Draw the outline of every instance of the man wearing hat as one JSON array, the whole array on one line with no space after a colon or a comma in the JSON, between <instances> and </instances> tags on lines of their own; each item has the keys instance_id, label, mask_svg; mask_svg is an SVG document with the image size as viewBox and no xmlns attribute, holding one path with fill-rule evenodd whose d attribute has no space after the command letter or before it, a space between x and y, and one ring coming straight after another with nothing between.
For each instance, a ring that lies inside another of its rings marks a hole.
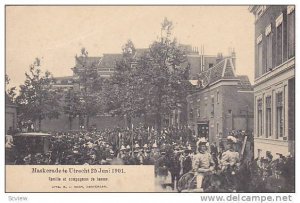
<instances>
[{"instance_id":1,"label":"man wearing hat","mask_svg":"<svg viewBox=\"0 0 300 203\"><path fill-rule=\"evenodd\" d=\"M126 149L124 145L122 145L118 154L118 158L119 158L123 159L125 155L126 151Z\"/></svg>"},{"instance_id":2,"label":"man wearing hat","mask_svg":"<svg viewBox=\"0 0 300 203\"><path fill-rule=\"evenodd\" d=\"M160 184L164 187L165 187L164 184L167 178L168 174L168 167L169 163L167 157L166 158L166 153L165 151L161 151L161 155L157 161L156 164L155 169L156 167L156 174L158 178Z\"/></svg>"},{"instance_id":3,"label":"man wearing hat","mask_svg":"<svg viewBox=\"0 0 300 203\"><path fill-rule=\"evenodd\" d=\"M177 181L179 180L181 167L180 161L181 153L179 151L179 147L175 145L174 148L174 154L173 152L170 158L170 164L169 169L171 174L172 188L174 191L175 184L175 180Z\"/></svg>"},{"instance_id":4,"label":"man wearing hat","mask_svg":"<svg viewBox=\"0 0 300 203\"><path fill-rule=\"evenodd\" d=\"M136 149L134 151L133 157L131 157L129 161L129 165L140 165L140 160L138 156L139 151Z\"/></svg>"},{"instance_id":5,"label":"man wearing hat","mask_svg":"<svg viewBox=\"0 0 300 203\"><path fill-rule=\"evenodd\" d=\"M181 175L183 175L187 173L192 170L192 160L190 154L191 150L187 148L184 151L184 153L182 159L182 166Z\"/></svg>"},{"instance_id":6,"label":"man wearing hat","mask_svg":"<svg viewBox=\"0 0 300 203\"><path fill-rule=\"evenodd\" d=\"M130 155L131 147L129 145L127 145L125 150L124 151L124 156L122 158L124 164L126 165L130 165L130 161L131 157Z\"/></svg>"},{"instance_id":7,"label":"man wearing hat","mask_svg":"<svg viewBox=\"0 0 300 203\"><path fill-rule=\"evenodd\" d=\"M154 157L153 159L150 155L151 155L151 150L150 149L146 149L146 151L145 156L143 161L143 165L154 165L155 163Z\"/></svg>"},{"instance_id":8,"label":"man wearing hat","mask_svg":"<svg viewBox=\"0 0 300 203\"><path fill-rule=\"evenodd\" d=\"M158 147L156 143L156 140L152 146L151 153L151 157L154 158L155 162L160 158L159 148Z\"/></svg>"},{"instance_id":9,"label":"man wearing hat","mask_svg":"<svg viewBox=\"0 0 300 203\"><path fill-rule=\"evenodd\" d=\"M198 142L198 152L194 157L194 164L193 169L195 172L196 173L197 189L201 189L202 187L202 183L205 173L213 171L214 167L214 162L210 154L210 153L207 152L207 144L208 144L205 138L200 138Z\"/></svg>"}]
</instances>

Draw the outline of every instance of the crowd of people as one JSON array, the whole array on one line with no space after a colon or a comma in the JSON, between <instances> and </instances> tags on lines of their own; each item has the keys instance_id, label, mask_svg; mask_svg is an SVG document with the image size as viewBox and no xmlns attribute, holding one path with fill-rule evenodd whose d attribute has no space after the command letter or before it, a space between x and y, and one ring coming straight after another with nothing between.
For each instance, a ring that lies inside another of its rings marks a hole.
<instances>
[{"instance_id":1,"label":"crowd of people","mask_svg":"<svg viewBox=\"0 0 300 203\"><path fill-rule=\"evenodd\" d=\"M42 142L38 138L23 142L16 150L14 154L13 164L28 165L123 165L155 165L155 174L161 181L166 182L167 176L171 177L169 183L172 188L174 188L174 182L179 180L182 175L195 168L195 160L198 156L199 140L203 139L195 136L191 129L187 127L177 128L172 126L164 129L159 133L151 127L138 126L131 129L127 128L119 128L90 131L50 132L49 139L48 148L45 152ZM220 153L219 153L216 145L214 144L208 147L215 169L219 166Z\"/></svg>"},{"instance_id":2,"label":"crowd of people","mask_svg":"<svg viewBox=\"0 0 300 203\"><path fill-rule=\"evenodd\" d=\"M162 187L171 187L173 190L180 183L180 179L186 174L193 171L197 190L202 187L203 178L205 174L215 171L224 171L232 167L240 166L240 144L243 137L239 137L240 133L230 133L224 143L219 143L218 147L216 143L209 143L205 137L198 137L187 127L177 128L172 126L164 129L159 133L151 127L137 126L132 128L119 128L89 131L82 131L54 132L49 133L49 140L46 151L40 140L30 140L30 143L26 142L22 143L22 147L19 146L14 152L12 163L22 165L154 165L156 178ZM261 166L266 168L266 160L260 160ZM37 147L33 145L39 145L43 147Z\"/></svg>"}]
</instances>

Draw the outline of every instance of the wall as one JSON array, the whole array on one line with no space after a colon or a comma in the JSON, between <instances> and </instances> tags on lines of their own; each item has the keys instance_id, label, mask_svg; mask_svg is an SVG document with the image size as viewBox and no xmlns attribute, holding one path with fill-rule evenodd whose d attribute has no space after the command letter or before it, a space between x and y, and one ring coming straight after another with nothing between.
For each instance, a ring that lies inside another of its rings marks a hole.
<instances>
[{"instance_id":1,"label":"wall","mask_svg":"<svg viewBox=\"0 0 300 203\"><path fill-rule=\"evenodd\" d=\"M253 131L253 107L254 97L252 91L248 92L240 92L237 88L237 83L233 83L229 85L224 82L224 85L220 85L213 88L203 90L198 92L191 95L187 98L188 104L188 124L194 128L195 132L197 132L197 123L202 123L209 122L209 142L217 142L217 135L223 136L218 138L226 137L231 130L246 130L246 111L248 105L248 129ZM212 98L214 98L214 114L211 114L212 110ZM198 117L197 109L201 110L200 111L200 117ZM193 109L193 117L190 116L191 109Z\"/></svg>"},{"instance_id":2,"label":"wall","mask_svg":"<svg viewBox=\"0 0 300 203\"><path fill-rule=\"evenodd\" d=\"M261 157L266 157L266 151L270 151L274 157L275 154L278 153L285 155L288 155L288 143L280 140L269 140L257 138L255 138L254 151L254 158ZM259 150L261 151L260 154L260 156L258 152Z\"/></svg>"},{"instance_id":3,"label":"wall","mask_svg":"<svg viewBox=\"0 0 300 203\"><path fill-rule=\"evenodd\" d=\"M276 67L276 51L275 47L276 43L276 20L279 15L283 12L284 17L283 20L283 25L284 25L283 29L286 30L286 14L287 6L282 5L284 6L270 6L260 18L256 21L255 28L255 78L259 78L258 63L258 55L256 39L258 38L261 33L262 35L262 43L266 42L265 30L267 26L271 23L272 31L271 33L272 37L272 46L273 44L272 53L272 68ZM283 41L284 46L283 49L283 56L284 62L287 58L287 50L286 46L287 42L287 37L286 32L284 32ZM266 53L263 47L263 59L266 59ZM265 71L266 64L267 63L263 63L263 68Z\"/></svg>"},{"instance_id":4,"label":"wall","mask_svg":"<svg viewBox=\"0 0 300 203\"><path fill-rule=\"evenodd\" d=\"M252 91L246 92L240 92L237 88L236 86L224 86L223 88L222 86L222 91L223 104L222 102L223 108L223 117L226 118L225 124L223 127L224 136L227 136L229 131L234 130L238 130L242 129L246 130L246 121L247 109L248 111L248 130L253 130L254 126L253 110L254 106L254 95Z\"/></svg>"},{"instance_id":5,"label":"wall","mask_svg":"<svg viewBox=\"0 0 300 203\"><path fill-rule=\"evenodd\" d=\"M6 105L5 108L5 133L7 133L7 132L11 126L14 131L16 129L17 121L17 116L16 107L13 105Z\"/></svg>"}]
</instances>

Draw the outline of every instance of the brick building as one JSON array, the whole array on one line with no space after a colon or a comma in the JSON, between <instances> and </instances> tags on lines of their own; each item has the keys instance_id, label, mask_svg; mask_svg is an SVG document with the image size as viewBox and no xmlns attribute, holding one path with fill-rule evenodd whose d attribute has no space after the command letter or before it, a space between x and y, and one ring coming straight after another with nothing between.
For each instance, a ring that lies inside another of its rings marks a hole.
<instances>
[{"instance_id":1,"label":"brick building","mask_svg":"<svg viewBox=\"0 0 300 203\"><path fill-rule=\"evenodd\" d=\"M90 57L84 57L80 56L75 61L75 65L73 69L73 76L57 77L55 79L55 83L51 85L56 89L60 89L66 91L72 90L76 91L83 87L78 82L79 77L77 73L84 70L84 66L90 67L94 67L97 71L100 77L109 78L114 72L117 61L120 61L122 58L122 53L106 53L102 56ZM219 56L210 56L204 54L204 48L202 47L199 54L198 48L190 45L182 45L181 43L180 47L184 49L187 54L187 61L190 65L190 79L197 78L199 73L203 71L207 70L215 65L217 61ZM173 125L178 126L187 124L187 119L186 104L182 104L185 105L180 109L175 109L170 116L163 119L163 126L169 125ZM64 130L68 130L68 119L66 115L61 115L59 119L53 119L51 120L47 119L42 122L42 128L46 130L50 130L56 128ZM90 122L100 128L107 126L112 126L109 124L116 123L120 126L124 125L122 119L117 118L113 118L108 115L101 115L97 116L99 117L91 118L92 122ZM144 48L139 48L135 50L134 59L137 59L150 49ZM74 118L74 124L72 128L77 129L80 122L78 118ZM152 117L148 115L147 122L153 125L154 121ZM141 122L143 119L137 119L136 123L137 122ZM132 66L134 66L136 62L132 62ZM64 101L64 98L61 100Z\"/></svg>"},{"instance_id":2,"label":"brick building","mask_svg":"<svg viewBox=\"0 0 300 203\"><path fill-rule=\"evenodd\" d=\"M216 65L200 72L197 83L195 83L196 89L187 97L188 107L187 109L188 113L188 124L194 131L197 136L206 137L211 142L215 142L218 144L221 139L226 137L231 130L246 130L253 131L253 89L251 84L249 81L248 76L240 76L235 74L235 55L232 57L218 58Z\"/></svg>"},{"instance_id":3,"label":"brick building","mask_svg":"<svg viewBox=\"0 0 300 203\"><path fill-rule=\"evenodd\" d=\"M295 125L295 6L291 5L265 6L262 5L258 6L250 6L249 11L255 15L255 70L254 93L255 98L254 107L255 125L254 129L255 143L255 156L265 156L267 151L271 152L274 156L277 153L286 155L290 153L294 155Z\"/></svg>"}]
</instances>

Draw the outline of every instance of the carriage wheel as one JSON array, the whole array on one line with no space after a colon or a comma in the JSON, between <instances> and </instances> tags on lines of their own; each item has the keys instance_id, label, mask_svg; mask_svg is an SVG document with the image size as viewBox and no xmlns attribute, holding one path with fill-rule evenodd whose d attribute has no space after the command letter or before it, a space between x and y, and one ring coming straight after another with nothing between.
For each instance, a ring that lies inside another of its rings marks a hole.
<instances>
[{"instance_id":1,"label":"carriage wheel","mask_svg":"<svg viewBox=\"0 0 300 203\"><path fill-rule=\"evenodd\" d=\"M187 173L181 176L182 177L178 180L177 187L178 192L180 192L184 190L190 190L195 188L196 186L195 180L195 176L194 173L190 172Z\"/></svg>"}]
</instances>

